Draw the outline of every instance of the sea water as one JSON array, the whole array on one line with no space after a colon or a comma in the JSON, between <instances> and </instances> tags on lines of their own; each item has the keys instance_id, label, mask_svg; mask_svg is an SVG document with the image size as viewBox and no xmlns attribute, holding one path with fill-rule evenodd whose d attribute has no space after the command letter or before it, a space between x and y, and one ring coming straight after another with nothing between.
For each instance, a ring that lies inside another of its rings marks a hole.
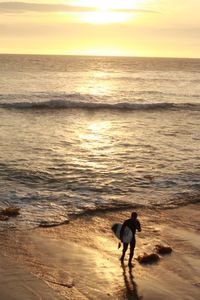
<instances>
[{"instance_id":1,"label":"sea water","mask_svg":"<svg viewBox=\"0 0 200 300\"><path fill-rule=\"evenodd\" d=\"M200 192L200 59L177 59L145 58L52 56L12 55L0 55L0 207L15 206L20 207L21 213L17 219L6 222L1 222L1 226L28 228L38 226L41 221L54 222L61 222L67 218L93 211L143 206L153 208L162 208L178 206L198 201Z\"/></svg>"}]
</instances>

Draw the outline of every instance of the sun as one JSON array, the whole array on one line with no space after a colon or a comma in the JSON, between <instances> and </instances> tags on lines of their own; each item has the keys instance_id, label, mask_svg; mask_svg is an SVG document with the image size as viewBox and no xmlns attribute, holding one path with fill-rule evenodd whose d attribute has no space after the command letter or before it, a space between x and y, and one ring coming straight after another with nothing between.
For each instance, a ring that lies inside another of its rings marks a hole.
<instances>
[{"instance_id":1,"label":"sun","mask_svg":"<svg viewBox=\"0 0 200 300\"><path fill-rule=\"evenodd\" d=\"M81 6L82 6L95 9L95 11L82 13L80 16L80 20L85 23L100 24L121 23L126 22L134 17L134 15L133 10L137 8L140 3L144 1L145 0L125 0L127 1L123 2L120 0L78 0L74 2L73 1L74 5Z\"/></svg>"},{"instance_id":2,"label":"sun","mask_svg":"<svg viewBox=\"0 0 200 300\"><path fill-rule=\"evenodd\" d=\"M116 12L103 11L99 11L97 12L92 12L86 13L82 15L81 19L84 23L101 24L118 23L122 23L126 21L130 18L130 15L126 13Z\"/></svg>"}]
</instances>

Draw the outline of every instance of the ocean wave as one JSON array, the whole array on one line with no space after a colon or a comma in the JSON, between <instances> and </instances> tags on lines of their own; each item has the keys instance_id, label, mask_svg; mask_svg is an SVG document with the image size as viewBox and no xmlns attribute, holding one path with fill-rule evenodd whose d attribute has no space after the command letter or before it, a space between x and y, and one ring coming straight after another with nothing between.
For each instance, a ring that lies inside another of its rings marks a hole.
<instances>
[{"instance_id":1,"label":"ocean wave","mask_svg":"<svg viewBox=\"0 0 200 300\"><path fill-rule=\"evenodd\" d=\"M113 202L102 205L98 207L93 207L89 208L69 214L70 218L73 219L84 216L93 215L97 215L102 213L105 214L105 213L121 211L126 210L132 210L142 208L148 208L145 205L136 203L116 202L111 203Z\"/></svg>"},{"instance_id":2,"label":"ocean wave","mask_svg":"<svg viewBox=\"0 0 200 300\"><path fill-rule=\"evenodd\" d=\"M193 204L200 204L200 193L198 192L194 193L190 192L182 192L184 193L180 193L175 196L174 197L174 198L170 200L164 205L159 204L156 206L163 210L167 209L171 209L176 208Z\"/></svg>"},{"instance_id":3,"label":"ocean wave","mask_svg":"<svg viewBox=\"0 0 200 300\"><path fill-rule=\"evenodd\" d=\"M191 94L181 93L165 92L153 90L143 90L135 92L135 95L154 95L167 96L180 97L178 98L182 97L199 98L200 96L199 94Z\"/></svg>"},{"instance_id":4,"label":"ocean wave","mask_svg":"<svg viewBox=\"0 0 200 300\"><path fill-rule=\"evenodd\" d=\"M105 203L97 206L98 207L88 207L81 210L78 210L73 212L68 215L72 219L84 216L93 215L97 215L102 213L105 214L105 213L121 211L143 209L156 210L154 209L162 210L173 209L193 204L200 204L200 194L198 193L183 193L175 196L164 203L153 202L151 203L138 203L136 202L132 203L124 201L110 201L109 203Z\"/></svg>"},{"instance_id":5,"label":"ocean wave","mask_svg":"<svg viewBox=\"0 0 200 300\"><path fill-rule=\"evenodd\" d=\"M5 208L10 206L14 206L20 208L20 218L11 218L5 223L4 221L1 225L0 231L10 228L25 229L29 229L38 227L47 227L58 226L66 223L71 220L88 216L97 216L103 214L124 211L142 210L141 212L147 209L150 211L172 209L193 204L200 205L200 193L185 192L177 194L160 202L157 197L153 201L149 201L149 197L147 196L148 201L144 201L142 202L138 201L138 195L135 194L131 201L119 199L119 197L115 198L115 196L106 198L95 195L86 197L65 191L60 192L52 192L41 190L29 190L17 191L13 189L6 192L7 191L2 191L2 200L0 208Z\"/></svg>"},{"instance_id":6,"label":"ocean wave","mask_svg":"<svg viewBox=\"0 0 200 300\"><path fill-rule=\"evenodd\" d=\"M158 103L129 103L125 102L115 103L91 102L80 101L60 100L48 100L50 101L34 102L24 102L4 103L0 103L0 107L5 109L32 110L48 110L71 109L75 109L98 110L117 110L128 111L135 110L140 111L163 110L193 110L200 111L200 104L192 103L170 103L166 102Z\"/></svg>"}]
</instances>

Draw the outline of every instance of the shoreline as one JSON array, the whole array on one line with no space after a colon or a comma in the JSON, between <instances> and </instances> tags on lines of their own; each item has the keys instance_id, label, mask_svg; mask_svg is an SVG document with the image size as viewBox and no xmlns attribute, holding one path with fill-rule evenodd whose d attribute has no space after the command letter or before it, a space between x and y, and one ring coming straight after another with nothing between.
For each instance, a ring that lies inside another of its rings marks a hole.
<instances>
[{"instance_id":1,"label":"shoreline","mask_svg":"<svg viewBox=\"0 0 200 300\"><path fill-rule=\"evenodd\" d=\"M157 264L141 265L134 259L134 266L131 270L127 266L128 252L124 267L120 265L119 258L122 251L117 249L118 242L112 233L111 224L121 222L130 216L130 210L113 212L98 212L94 215L85 215L75 219L64 225L50 228L38 228L26 231L6 230L0 233L0 254L9 258L10 262L17 264L41 280L46 282L58 295L67 299L123 299L172 300L177 299L198 300L200 291L200 266L199 257L200 251L199 222L200 218L199 203L167 210L137 208L138 216L142 226L142 232L136 235L137 241L134 258L144 253L152 253L156 244L162 244L172 247L173 251L171 255L162 256Z\"/></svg>"}]
</instances>

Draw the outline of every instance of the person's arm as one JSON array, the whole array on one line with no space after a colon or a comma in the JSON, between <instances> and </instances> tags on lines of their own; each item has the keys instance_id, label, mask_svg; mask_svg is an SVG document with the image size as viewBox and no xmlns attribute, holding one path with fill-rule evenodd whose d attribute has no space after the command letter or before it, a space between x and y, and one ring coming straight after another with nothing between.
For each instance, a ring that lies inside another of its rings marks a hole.
<instances>
[{"instance_id":1,"label":"person's arm","mask_svg":"<svg viewBox=\"0 0 200 300\"><path fill-rule=\"evenodd\" d=\"M141 232L141 225L138 219L136 222L136 228L138 232Z\"/></svg>"}]
</instances>

